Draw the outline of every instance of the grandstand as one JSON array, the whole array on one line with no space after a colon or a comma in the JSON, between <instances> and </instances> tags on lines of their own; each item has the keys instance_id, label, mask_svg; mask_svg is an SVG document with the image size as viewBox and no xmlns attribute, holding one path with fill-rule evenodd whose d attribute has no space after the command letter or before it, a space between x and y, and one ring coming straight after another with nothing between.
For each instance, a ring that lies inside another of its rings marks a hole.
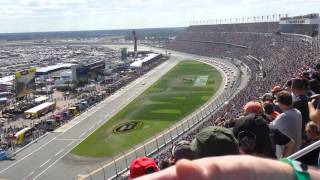
<instances>
[{"instance_id":1,"label":"grandstand","mask_svg":"<svg viewBox=\"0 0 320 180\"><path fill-rule=\"evenodd\" d=\"M279 27L279 23L254 23L250 24L226 24L190 26L174 41L167 45L166 48L171 50L204 56L213 57L239 59L251 69L251 73L250 85L245 88L220 110L213 114L211 118L199 127L181 137L176 141L185 140L191 141L199 131L205 127L212 125L225 124L237 118L242 113L244 105L251 100L257 100L264 94L271 91L272 87L276 85L285 86L287 81L295 77L301 77L302 73L310 72L310 71L320 59L319 42L319 37L300 36L295 34L285 34L281 35L274 33ZM172 156L171 150L167 149L156 156L156 160L160 162ZM262 78L258 75L262 73Z\"/></svg>"}]
</instances>

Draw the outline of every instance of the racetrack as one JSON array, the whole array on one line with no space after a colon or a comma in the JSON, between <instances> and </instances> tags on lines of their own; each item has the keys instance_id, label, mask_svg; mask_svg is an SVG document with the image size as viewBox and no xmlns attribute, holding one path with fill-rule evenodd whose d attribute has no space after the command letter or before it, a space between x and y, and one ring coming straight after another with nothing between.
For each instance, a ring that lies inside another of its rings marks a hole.
<instances>
[{"instance_id":1,"label":"racetrack","mask_svg":"<svg viewBox=\"0 0 320 180\"><path fill-rule=\"evenodd\" d=\"M113 160L108 158L76 158L69 153L76 145L82 141L96 129L110 119L108 118L114 115L124 107L131 101L137 97L148 88L148 87L159 79L178 63L186 59L202 59L205 57L178 52L174 52L170 60L161 65L117 92L98 105L87 112L81 115L72 121L66 126L61 128L57 131L50 133L45 137L22 151L17 155L16 160L0 162L0 179L11 179L15 180L28 179L50 179L54 180L59 179L73 179L79 174L86 174ZM167 50L159 49L155 49L156 52L165 53ZM126 162L122 162L117 165L126 166ZM113 175L114 171L107 171L108 175ZM231 66L232 71L236 71L236 67ZM240 80L246 82L247 80L246 76L242 76L246 79ZM225 60L220 62L225 65ZM145 86L141 84L145 82ZM103 173L100 174L103 178ZM243 88L246 84L244 82Z\"/></svg>"},{"instance_id":2,"label":"racetrack","mask_svg":"<svg viewBox=\"0 0 320 180\"><path fill-rule=\"evenodd\" d=\"M182 61L169 72L149 88L137 98L127 105L123 110L119 112L74 149L71 153L79 156L92 157L108 157L116 155L157 134L183 118L195 110L212 97L221 85L222 78L219 72L211 66L197 61Z\"/></svg>"}]
</instances>

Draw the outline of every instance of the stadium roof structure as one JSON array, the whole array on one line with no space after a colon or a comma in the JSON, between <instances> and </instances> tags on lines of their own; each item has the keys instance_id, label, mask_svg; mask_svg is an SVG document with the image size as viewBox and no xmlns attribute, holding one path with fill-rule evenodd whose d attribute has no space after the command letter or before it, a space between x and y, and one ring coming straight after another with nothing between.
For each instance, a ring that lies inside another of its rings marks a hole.
<instances>
[{"instance_id":1,"label":"stadium roof structure","mask_svg":"<svg viewBox=\"0 0 320 180\"><path fill-rule=\"evenodd\" d=\"M159 56L160 55L155 53L151 53L146 55L148 56L142 59L140 59L130 64L131 69L132 68L135 68L142 67L143 63L147 62Z\"/></svg>"},{"instance_id":2,"label":"stadium roof structure","mask_svg":"<svg viewBox=\"0 0 320 180\"><path fill-rule=\"evenodd\" d=\"M76 65L77 64L65 63L62 63L54 65L41 68L37 69L36 72L37 73L47 73L60 70L65 69L71 68L71 67Z\"/></svg>"}]
</instances>

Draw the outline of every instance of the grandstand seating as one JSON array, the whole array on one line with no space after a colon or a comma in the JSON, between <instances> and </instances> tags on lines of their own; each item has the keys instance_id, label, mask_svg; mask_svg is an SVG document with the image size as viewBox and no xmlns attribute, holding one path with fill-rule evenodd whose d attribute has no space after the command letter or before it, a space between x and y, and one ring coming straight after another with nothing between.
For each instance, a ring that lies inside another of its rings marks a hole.
<instances>
[{"instance_id":1,"label":"grandstand seating","mask_svg":"<svg viewBox=\"0 0 320 180\"><path fill-rule=\"evenodd\" d=\"M192 140L197 132L208 125L216 125L222 122L237 118L241 112L244 105L251 100L256 100L265 93L270 92L274 85L283 85L292 78L299 76L303 72L314 66L316 62L320 60L320 52L319 50L320 38L313 38L289 35L278 35L274 33L278 27L278 23L252 23L250 24L208 25L194 26L189 27L174 41L167 45L167 49L205 56L216 57L229 57L239 59L249 67L251 71L250 85L246 87L221 109L212 116L211 120L204 122L201 126L185 135L178 140ZM155 158L160 161L170 156L170 151L165 151ZM265 74L264 78L258 78L260 70Z\"/></svg>"}]
</instances>

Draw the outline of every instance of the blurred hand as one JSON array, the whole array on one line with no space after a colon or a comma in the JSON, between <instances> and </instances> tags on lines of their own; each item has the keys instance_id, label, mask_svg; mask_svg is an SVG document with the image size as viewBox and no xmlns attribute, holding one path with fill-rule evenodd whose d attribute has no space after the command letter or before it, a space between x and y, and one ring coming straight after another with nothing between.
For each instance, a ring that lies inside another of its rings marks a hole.
<instances>
[{"instance_id":1,"label":"blurred hand","mask_svg":"<svg viewBox=\"0 0 320 180\"><path fill-rule=\"evenodd\" d=\"M229 156L206 158L193 161L185 160L178 161L176 165L159 172L148 175L138 178L138 180L147 180L151 179L158 180L213 180L217 179L218 180L222 179L227 180L295 180L291 166L282 162L277 161L268 159L264 159L251 156L241 155L239 156ZM318 177L320 178L320 172Z\"/></svg>"}]
</instances>

